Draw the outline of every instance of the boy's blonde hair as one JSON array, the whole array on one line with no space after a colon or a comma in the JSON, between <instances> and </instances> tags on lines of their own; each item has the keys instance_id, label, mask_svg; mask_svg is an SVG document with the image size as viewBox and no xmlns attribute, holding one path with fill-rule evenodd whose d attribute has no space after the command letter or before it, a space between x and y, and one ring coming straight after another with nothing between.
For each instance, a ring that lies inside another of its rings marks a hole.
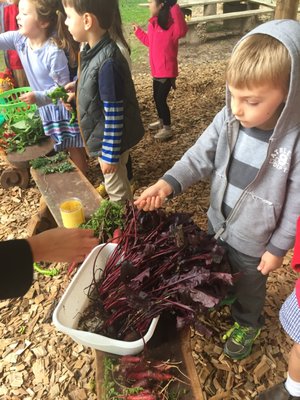
<instances>
[{"instance_id":1,"label":"boy's blonde hair","mask_svg":"<svg viewBox=\"0 0 300 400\"><path fill-rule=\"evenodd\" d=\"M250 89L266 84L270 84L287 92L289 87L291 68L291 59L287 49L282 43L273 37L265 34L253 34L241 41L234 50L227 67L226 74L226 79L229 85L239 89L247 88Z\"/></svg>"}]
</instances>

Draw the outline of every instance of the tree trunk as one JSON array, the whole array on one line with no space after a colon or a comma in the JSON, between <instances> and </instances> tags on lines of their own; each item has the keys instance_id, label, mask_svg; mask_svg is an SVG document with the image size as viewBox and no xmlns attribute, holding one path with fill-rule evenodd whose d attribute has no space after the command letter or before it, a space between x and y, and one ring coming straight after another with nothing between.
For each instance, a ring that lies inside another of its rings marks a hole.
<instances>
[{"instance_id":1,"label":"tree trunk","mask_svg":"<svg viewBox=\"0 0 300 400\"><path fill-rule=\"evenodd\" d=\"M275 14L275 19L297 19L297 15L299 0L277 0Z\"/></svg>"}]
</instances>

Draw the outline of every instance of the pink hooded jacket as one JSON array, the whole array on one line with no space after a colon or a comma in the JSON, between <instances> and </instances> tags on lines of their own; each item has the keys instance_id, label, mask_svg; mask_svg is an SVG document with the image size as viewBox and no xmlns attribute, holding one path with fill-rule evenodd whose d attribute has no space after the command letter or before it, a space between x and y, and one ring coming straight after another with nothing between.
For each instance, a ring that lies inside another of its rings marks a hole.
<instances>
[{"instance_id":1,"label":"pink hooded jacket","mask_svg":"<svg viewBox=\"0 0 300 400\"><path fill-rule=\"evenodd\" d=\"M163 30L158 24L157 17L152 17L149 21L148 32L143 31L139 26L135 33L136 36L145 46L149 47L149 56L152 76L156 78L174 78L178 76L178 63L177 59L178 53L178 45L179 39L185 36L188 30L183 13L177 4L171 8L171 14L173 22L168 30Z\"/></svg>"},{"instance_id":2,"label":"pink hooded jacket","mask_svg":"<svg viewBox=\"0 0 300 400\"><path fill-rule=\"evenodd\" d=\"M300 272L300 217L297 222L296 240L295 241L294 253L292 261L292 267L296 272ZM296 294L299 306L300 308L300 279L298 279L296 283Z\"/></svg>"}]
</instances>

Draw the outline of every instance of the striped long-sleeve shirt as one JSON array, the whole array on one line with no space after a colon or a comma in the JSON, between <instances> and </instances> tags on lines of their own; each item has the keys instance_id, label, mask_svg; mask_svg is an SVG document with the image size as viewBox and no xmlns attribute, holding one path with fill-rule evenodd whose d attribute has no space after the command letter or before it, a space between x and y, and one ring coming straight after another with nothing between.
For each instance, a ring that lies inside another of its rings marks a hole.
<instances>
[{"instance_id":1,"label":"striped long-sleeve shirt","mask_svg":"<svg viewBox=\"0 0 300 400\"><path fill-rule=\"evenodd\" d=\"M240 129L238 138L233 152L228 172L228 183L223 202L223 213L226 219L227 218L239 199L245 188L254 180L266 157L270 138L273 132L274 131L265 131L255 128L248 129L241 126Z\"/></svg>"},{"instance_id":2,"label":"striped long-sleeve shirt","mask_svg":"<svg viewBox=\"0 0 300 400\"><path fill-rule=\"evenodd\" d=\"M112 164L116 164L119 162L119 158L121 154L121 145L123 129L123 101L116 102L112 102L104 101L105 126L104 130L104 134L102 146L102 160L108 163Z\"/></svg>"},{"instance_id":3,"label":"striped long-sleeve shirt","mask_svg":"<svg viewBox=\"0 0 300 400\"><path fill-rule=\"evenodd\" d=\"M100 97L103 103L105 119L105 123L104 132L101 155L101 159L105 162L111 164L118 164L121 153L121 148L123 129L124 118L123 97L123 84L121 76L118 69L118 66L114 60L108 60L101 69L99 76L99 87Z\"/></svg>"}]
</instances>

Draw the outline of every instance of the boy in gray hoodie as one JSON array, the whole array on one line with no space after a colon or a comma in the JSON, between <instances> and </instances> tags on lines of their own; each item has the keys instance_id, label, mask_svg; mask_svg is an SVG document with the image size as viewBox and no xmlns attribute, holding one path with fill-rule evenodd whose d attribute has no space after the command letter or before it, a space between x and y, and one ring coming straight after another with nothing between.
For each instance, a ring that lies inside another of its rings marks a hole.
<instances>
[{"instance_id":1,"label":"boy in gray hoodie","mask_svg":"<svg viewBox=\"0 0 300 400\"><path fill-rule=\"evenodd\" d=\"M277 20L268 22L256 28L244 37L235 47L227 68L227 94L226 105L217 115L212 123L193 146L184 155L156 184L146 189L135 203L138 207L147 211L160 207L168 196L179 194L198 181L207 177L211 177L211 198L208 212L209 228L226 247L233 272L242 272L242 276L235 287L236 300L232 306L233 326L225 335L225 354L238 361L249 355L264 323L262 314L265 300L267 275L281 266L284 255L294 244L296 220L300 213L300 44L300 23L290 20Z\"/></svg>"}]
</instances>

